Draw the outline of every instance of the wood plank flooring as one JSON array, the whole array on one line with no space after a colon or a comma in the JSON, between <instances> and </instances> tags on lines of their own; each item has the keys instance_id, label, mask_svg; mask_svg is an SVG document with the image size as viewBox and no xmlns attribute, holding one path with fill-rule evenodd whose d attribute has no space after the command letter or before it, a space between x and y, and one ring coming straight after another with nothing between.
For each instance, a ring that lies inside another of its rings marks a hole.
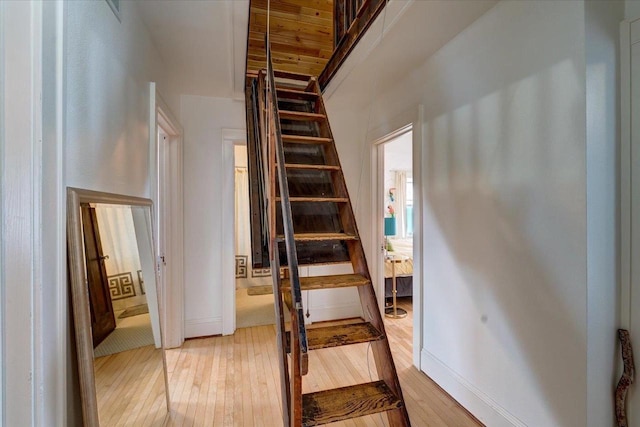
<instances>
[{"instance_id":1,"label":"wood plank flooring","mask_svg":"<svg viewBox=\"0 0 640 427\"><path fill-rule=\"evenodd\" d=\"M167 351L172 411L167 426L259 426L270 427L281 426L281 401L274 325L239 329L234 336L215 337L187 340L181 348ZM400 305L410 313L405 319L384 319L410 418L414 427L431 426L477 426L481 425L425 375L412 366L412 321L410 300L400 299ZM315 366L303 380L303 392L310 392L377 380L373 359L367 343L311 352L309 362ZM330 426L387 426L386 418L378 414L362 418L335 423ZM130 394L130 408L141 408L134 400L147 398ZM124 420L127 416L120 408L119 419ZM154 419L152 425L158 425L158 420ZM109 360L101 360L104 365Z\"/></svg>"}]
</instances>

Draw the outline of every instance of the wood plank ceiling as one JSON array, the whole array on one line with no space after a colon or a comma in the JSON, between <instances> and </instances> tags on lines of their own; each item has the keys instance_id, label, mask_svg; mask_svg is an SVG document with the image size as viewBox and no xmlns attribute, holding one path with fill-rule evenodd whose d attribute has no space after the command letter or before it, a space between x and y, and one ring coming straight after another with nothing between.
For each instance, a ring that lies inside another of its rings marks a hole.
<instances>
[{"instance_id":1,"label":"wood plank ceiling","mask_svg":"<svg viewBox=\"0 0 640 427\"><path fill-rule=\"evenodd\" d=\"M333 0L270 0L270 36L274 69L318 76L323 70L333 51ZM247 73L253 74L266 66L265 43L265 36L267 24L267 16L268 0L250 0L249 33L247 51Z\"/></svg>"}]
</instances>

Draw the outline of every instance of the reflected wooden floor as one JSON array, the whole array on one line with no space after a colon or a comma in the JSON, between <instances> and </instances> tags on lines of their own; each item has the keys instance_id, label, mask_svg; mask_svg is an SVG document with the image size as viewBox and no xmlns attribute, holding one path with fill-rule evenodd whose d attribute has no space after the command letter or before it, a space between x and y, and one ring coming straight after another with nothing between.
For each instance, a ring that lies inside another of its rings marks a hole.
<instances>
[{"instance_id":1,"label":"reflected wooden floor","mask_svg":"<svg viewBox=\"0 0 640 427\"><path fill-rule=\"evenodd\" d=\"M281 405L277 354L275 344L275 329L272 325L240 329L232 336L187 340L181 348L167 351L172 410L169 426L281 426ZM385 319L387 331L411 421L414 427L427 426L476 426L481 425L425 375L412 366L412 321L410 301L402 300L400 305L410 312L405 319ZM367 343L322 350L310 353L310 373L303 378L303 392L309 392L377 379L373 359ZM376 415L330 425L334 426L388 426L385 416Z\"/></svg>"},{"instance_id":2,"label":"reflected wooden floor","mask_svg":"<svg viewBox=\"0 0 640 427\"><path fill-rule=\"evenodd\" d=\"M164 393L165 384L162 372L162 360L160 351L151 345L103 357L96 358L94 365L96 380L96 390L101 426L162 426L166 418L166 397Z\"/></svg>"}]
</instances>

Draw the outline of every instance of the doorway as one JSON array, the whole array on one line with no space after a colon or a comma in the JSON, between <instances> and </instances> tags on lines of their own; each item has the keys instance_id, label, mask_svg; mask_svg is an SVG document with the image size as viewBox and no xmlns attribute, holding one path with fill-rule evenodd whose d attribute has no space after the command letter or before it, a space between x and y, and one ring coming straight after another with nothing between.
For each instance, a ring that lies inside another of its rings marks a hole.
<instances>
[{"instance_id":1,"label":"doorway","mask_svg":"<svg viewBox=\"0 0 640 427\"><path fill-rule=\"evenodd\" d=\"M151 176L153 185L152 193L154 201L154 225L157 238L155 242L159 295L162 317L164 341L166 348L180 347L184 341L183 288L183 214L182 169L182 127L156 90L156 85L152 82L150 86L150 144L156 148L153 152Z\"/></svg>"},{"instance_id":2,"label":"doorway","mask_svg":"<svg viewBox=\"0 0 640 427\"><path fill-rule=\"evenodd\" d=\"M374 146L376 160L376 187L375 208L377 239L376 275L379 279L377 293L383 296L385 319L389 333L397 335L395 338L406 342L408 346L413 346L413 322L418 304L414 304L414 178L413 134L412 126L408 125L378 140Z\"/></svg>"},{"instance_id":3,"label":"doorway","mask_svg":"<svg viewBox=\"0 0 640 427\"><path fill-rule=\"evenodd\" d=\"M234 181L235 241L235 282L236 304L236 327L241 328L274 324L275 320L274 301L272 286L271 274L269 269L256 269L252 267L251 251L248 166L247 149L246 144L234 145Z\"/></svg>"}]
</instances>

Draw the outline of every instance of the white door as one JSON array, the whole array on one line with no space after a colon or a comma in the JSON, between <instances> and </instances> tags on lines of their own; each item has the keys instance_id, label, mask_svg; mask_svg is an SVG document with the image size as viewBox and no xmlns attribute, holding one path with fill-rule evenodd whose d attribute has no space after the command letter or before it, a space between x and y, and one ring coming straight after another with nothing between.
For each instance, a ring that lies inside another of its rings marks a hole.
<instances>
[{"instance_id":1,"label":"white door","mask_svg":"<svg viewBox=\"0 0 640 427\"><path fill-rule=\"evenodd\" d=\"M158 125L158 139L157 144L158 157L157 161L158 173L158 181L157 185L158 191L157 197L156 216L158 222L156 236L156 249L159 281L158 288L162 290L166 290L166 271L167 269L166 248L170 247L168 242L169 236L167 224L169 218L168 217L167 207L169 206L169 194L167 186L167 145L168 141L166 132Z\"/></svg>"}]
</instances>

